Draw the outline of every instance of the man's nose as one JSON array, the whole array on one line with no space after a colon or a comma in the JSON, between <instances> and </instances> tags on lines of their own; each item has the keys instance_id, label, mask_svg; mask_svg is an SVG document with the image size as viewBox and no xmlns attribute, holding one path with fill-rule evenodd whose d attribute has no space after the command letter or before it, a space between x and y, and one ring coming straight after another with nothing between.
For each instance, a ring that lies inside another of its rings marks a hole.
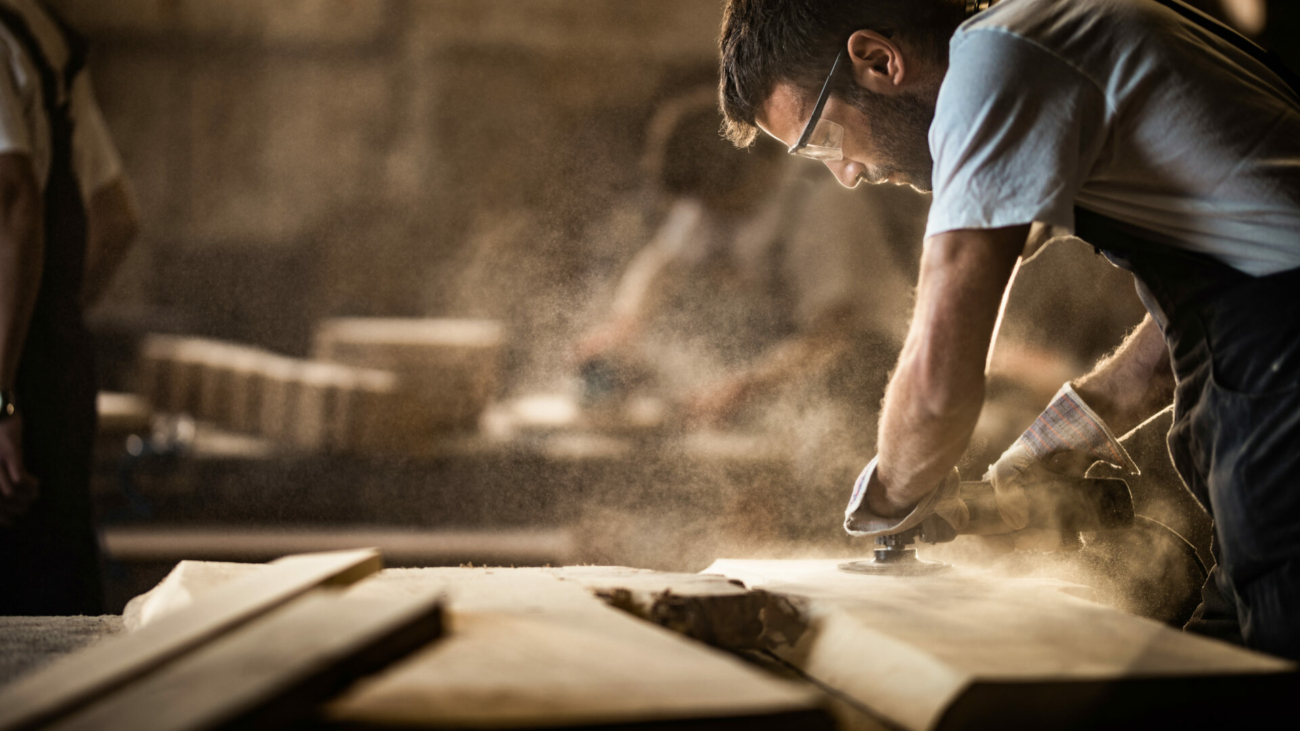
<instances>
[{"instance_id":1,"label":"man's nose","mask_svg":"<svg viewBox=\"0 0 1300 731\"><path fill-rule=\"evenodd\" d=\"M847 188L851 189L856 187L860 179L861 167L859 164L843 160L838 161L824 161L824 163L836 178L840 184Z\"/></svg>"}]
</instances>

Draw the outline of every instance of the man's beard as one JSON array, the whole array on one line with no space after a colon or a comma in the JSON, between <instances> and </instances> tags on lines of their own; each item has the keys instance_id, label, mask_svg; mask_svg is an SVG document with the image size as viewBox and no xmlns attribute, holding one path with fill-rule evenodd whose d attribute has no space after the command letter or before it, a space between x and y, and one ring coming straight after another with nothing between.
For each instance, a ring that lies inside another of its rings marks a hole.
<instances>
[{"instance_id":1,"label":"man's beard","mask_svg":"<svg viewBox=\"0 0 1300 731\"><path fill-rule=\"evenodd\" d=\"M866 116L870 125L873 145L882 162L878 165L870 166L862 178L870 183L881 183L892 177L895 182L906 183L923 192L931 192L933 162L928 143L928 132L935 113L934 104L919 94L881 95L853 84L845 95L846 101Z\"/></svg>"}]
</instances>

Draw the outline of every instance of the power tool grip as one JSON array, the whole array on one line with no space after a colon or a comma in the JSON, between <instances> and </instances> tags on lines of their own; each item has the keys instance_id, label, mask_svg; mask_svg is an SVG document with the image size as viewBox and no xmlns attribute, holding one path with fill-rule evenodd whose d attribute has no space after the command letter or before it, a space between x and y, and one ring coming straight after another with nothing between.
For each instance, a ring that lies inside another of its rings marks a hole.
<instances>
[{"instance_id":1,"label":"power tool grip","mask_svg":"<svg viewBox=\"0 0 1300 731\"><path fill-rule=\"evenodd\" d=\"M1115 478L1079 478L1055 475L1051 480L1042 481L1025 488L1030 505L1029 528L1052 528L1065 532L1077 533L1121 528L1132 524L1134 515L1131 494L1125 480ZM1000 535L1015 531L1004 521L998 509L995 491L990 481L962 482L959 495L970 514L970 519L958 533L977 535Z\"/></svg>"}]
</instances>

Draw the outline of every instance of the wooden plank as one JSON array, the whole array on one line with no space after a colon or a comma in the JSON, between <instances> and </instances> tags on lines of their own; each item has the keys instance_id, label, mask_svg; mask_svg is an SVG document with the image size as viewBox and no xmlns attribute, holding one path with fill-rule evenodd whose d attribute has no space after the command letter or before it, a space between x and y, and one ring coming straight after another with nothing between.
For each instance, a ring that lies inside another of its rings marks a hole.
<instances>
[{"instance_id":1,"label":"wooden plank","mask_svg":"<svg viewBox=\"0 0 1300 731\"><path fill-rule=\"evenodd\" d=\"M278 356L272 356L262 360L257 374L260 399L260 414L256 429L259 435L280 443L288 441L297 413L298 398L302 389L300 373L306 362Z\"/></svg>"},{"instance_id":2,"label":"wooden plank","mask_svg":"<svg viewBox=\"0 0 1300 731\"><path fill-rule=\"evenodd\" d=\"M315 335L314 354L316 358L363 368L391 371L399 375L404 398L418 403L419 408L389 419L404 424L406 429L421 431L473 426L496 390L499 355L505 340L500 323L488 320L424 318L402 319L370 318L341 318L321 321Z\"/></svg>"},{"instance_id":3,"label":"wooden plank","mask_svg":"<svg viewBox=\"0 0 1300 731\"><path fill-rule=\"evenodd\" d=\"M212 729L279 729L305 720L315 713L319 704L339 692L358 677L377 670L435 639L441 632L441 605L437 591L426 591L416 595L378 600L322 592L282 607L175 662L50 727L51 731L196 731Z\"/></svg>"},{"instance_id":4,"label":"wooden plank","mask_svg":"<svg viewBox=\"0 0 1300 731\"><path fill-rule=\"evenodd\" d=\"M166 563L185 557L210 561L263 561L287 554L338 550L360 545L376 547L393 564L409 566L450 566L465 563L500 565L504 564L539 565L569 561L578 553L577 541L571 531L562 529L470 530L421 530L390 528L334 528L252 527L218 528L204 526L154 525L141 527L122 526L106 528L103 532L106 553L116 561Z\"/></svg>"},{"instance_id":5,"label":"wooden plank","mask_svg":"<svg viewBox=\"0 0 1300 731\"><path fill-rule=\"evenodd\" d=\"M963 569L922 577L856 576L837 571L838 560L778 561L717 560L708 570L787 598L802 609L803 625L768 635L773 652L819 682L842 693L907 729L962 727L1086 727L1120 718L1167 718L1204 700L1207 688L1220 687L1228 696L1215 696L1219 713L1240 717L1277 698L1279 688L1294 679L1292 663L1192 635L1079 598L1070 585L1048 580L1010 578Z\"/></svg>"},{"instance_id":6,"label":"wooden plank","mask_svg":"<svg viewBox=\"0 0 1300 731\"><path fill-rule=\"evenodd\" d=\"M379 552L366 549L350 551L285 557L256 572L216 588L201 602L174 612L132 634L116 637L55 663L20 680L0 691L0 731L32 728L65 715L180 656L198 646L321 585L348 585L381 569Z\"/></svg>"},{"instance_id":7,"label":"wooden plank","mask_svg":"<svg viewBox=\"0 0 1300 731\"><path fill-rule=\"evenodd\" d=\"M761 648L763 626L762 612L770 599L765 592L748 590L739 582L719 575L670 573L622 567L578 566L551 570L561 579L578 583L612 606L696 640L729 650L748 650Z\"/></svg>"},{"instance_id":8,"label":"wooden plank","mask_svg":"<svg viewBox=\"0 0 1300 731\"><path fill-rule=\"evenodd\" d=\"M115 438L129 434L148 434L152 426L153 412L148 402L141 397L133 394L100 391L97 395L97 433L101 436L111 436Z\"/></svg>"},{"instance_id":9,"label":"wooden plank","mask_svg":"<svg viewBox=\"0 0 1300 731\"><path fill-rule=\"evenodd\" d=\"M605 605L580 584L543 569L461 569L390 570L350 591L357 596L399 596L435 581L447 587L450 631L445 639L354 688L329 706L329 719L346 727L493 728L531 728L635 723L745 720L746 727L830 728L830 721L815 690L775 678L730 656Z\"/></svg>"}]
</instances>

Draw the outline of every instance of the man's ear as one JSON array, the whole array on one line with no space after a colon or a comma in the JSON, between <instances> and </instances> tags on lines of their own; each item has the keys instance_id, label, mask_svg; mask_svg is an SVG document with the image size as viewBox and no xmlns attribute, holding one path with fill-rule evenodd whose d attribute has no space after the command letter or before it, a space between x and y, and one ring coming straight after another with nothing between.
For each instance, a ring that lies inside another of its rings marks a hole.
<instances>
[{"instance_id":1,"label":"man's ear","mask_svg":"<svg viewBox=\"0 0 1300 731\"><path fill-rule=\"evenodd\" d=\"M890 39L877 32L865 29L854 32L847 41L848 58L851 62L855 81L858 86L875 93L886 94L896 93L906 79L907 69L901 48Z\"/></svg>"}]
</instances>

